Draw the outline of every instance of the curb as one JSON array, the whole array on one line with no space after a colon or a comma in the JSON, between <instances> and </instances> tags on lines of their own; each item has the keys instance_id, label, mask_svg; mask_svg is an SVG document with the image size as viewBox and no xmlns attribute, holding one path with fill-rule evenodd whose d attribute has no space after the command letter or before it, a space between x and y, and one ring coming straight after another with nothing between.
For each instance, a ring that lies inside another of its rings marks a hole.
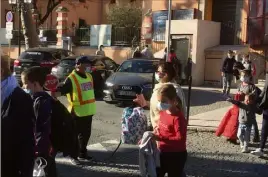
<instances>
[{"instance_id":1,"label":"curb","mask_svg":"<svg viewBox=\"0 0 268 177\"><path fill-rule=\"evenodd\" d=\"M207 132L214 133L216 130L216 128L212 127L201 127L188 125L187 129L188 131L199 132Z\"/></svg>"}]
</instances>

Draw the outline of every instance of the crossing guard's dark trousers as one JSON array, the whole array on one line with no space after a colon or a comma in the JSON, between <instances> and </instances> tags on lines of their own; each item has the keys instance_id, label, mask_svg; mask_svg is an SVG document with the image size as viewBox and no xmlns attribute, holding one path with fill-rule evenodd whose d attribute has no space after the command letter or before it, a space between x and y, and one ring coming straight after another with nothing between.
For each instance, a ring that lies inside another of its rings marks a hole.
<instances>
[{"instance_id":1,"label":"crossing guard's dark trousers","mask_svg":"<svg viewBox=\"0 0 268 177\"><path fill-rule=\"evenodd\" d=\"M91 136L92 118L93 117L91 114L90 116L80 117L74 116L76 127L76 129L78 137L78 146L77 148L78 156L81 156L86 155L87 151L87 147L86 149L90 136Z\"/></svg>"},{"instance_id":2,"label":"crossing guard's dark trousers","mask_svg":"<svg viewBox=\"0 0 268 177\"><path fill-rule=\"evenodd\" d=\"M268 110L265 110L263 114L262 128L261 133L261 137L260 148L263 150L265 146L265 144L267 140L268 136Z\"/></svg>"}]
</instances>

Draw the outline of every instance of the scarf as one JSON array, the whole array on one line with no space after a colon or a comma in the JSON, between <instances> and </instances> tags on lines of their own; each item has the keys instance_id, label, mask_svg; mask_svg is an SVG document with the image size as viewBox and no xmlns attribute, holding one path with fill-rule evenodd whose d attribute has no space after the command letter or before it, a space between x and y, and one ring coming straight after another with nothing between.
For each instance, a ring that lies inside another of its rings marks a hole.
<instances>
[{"instance_id":1,"label":"scarf","mask_svg":"<svg viewBox=\"0 0 268 177\"><path fill-rule=\"evenodd\" d=\"M2 106L4 102L13 92L16 87L18 87L18 83L15 77L14 76L10 76L5 79L6 80L1 81L1 106Z\"/></svg>"}]
</instances>

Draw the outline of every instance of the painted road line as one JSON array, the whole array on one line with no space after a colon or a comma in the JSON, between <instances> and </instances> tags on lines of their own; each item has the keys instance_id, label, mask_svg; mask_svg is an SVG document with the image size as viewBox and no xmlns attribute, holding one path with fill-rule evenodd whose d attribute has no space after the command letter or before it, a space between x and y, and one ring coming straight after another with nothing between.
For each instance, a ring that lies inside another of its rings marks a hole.
<instances>
[{"instance_id":1,"label":"painted road line","mask_svg":"<svg viewBox=\"0 0 268 177\"><path fill-rule=\"evenodd\" d=\"M87 148L89 151L103 151L107 152L108 150L100 143L95 143L97 144L88 145Z\"/></svg>"},{"instance_id":2,"label":"painted road line","mask_svg":"<svg viewBox=\"0 0 268 177\"><path fill-rule=\"evenodd\" d=\"M119 144L119 141L115 139L114 140L110 140L102 142L102 143L109 144Z\"/></svg>"},{"instance_id":3,"label":"painted road line","mask_svg":"<svg viewBox=\"0 0 268 177\"><path fill-rule=\"evenodd\" d=\"M87 150L92 151L98 151L105 152L109 151L100 143L97 143L95 144L89 145L87 146ZM67 155L67 157L63 157L63 154L62 153L58 153L56 156L56 158L55 158L57 163L68 164L66 163L70 164L70 159Z\"/></svg>"}]
</instances>

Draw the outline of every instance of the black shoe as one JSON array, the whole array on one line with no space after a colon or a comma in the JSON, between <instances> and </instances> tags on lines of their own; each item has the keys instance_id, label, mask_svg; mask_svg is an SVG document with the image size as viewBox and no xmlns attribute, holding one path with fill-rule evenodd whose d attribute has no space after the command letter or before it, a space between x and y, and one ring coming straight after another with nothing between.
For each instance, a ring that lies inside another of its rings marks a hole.
<instances>
[{"instance_id":1,"label":"black shoe","mask_svg":"<svg viewBox=\"0 0 268 177\"><path fill-rule=\"evenodd\" d=\"M85 160L89 161L93 160L93 157L89 156L86 154L82 155L81 155L77 158L80 160Z\"/></svg>"},{"instance_id":2,"label":"black shoe","mask_svg":"<svg viewBox=\"0 0 268 177\"><path fill-rule=\"evenodd\" d=\"M79 166L77 165L81 165L80 161L76 158L70 158L70 160L71 164Z\"/></svg>"}]
</instances>

